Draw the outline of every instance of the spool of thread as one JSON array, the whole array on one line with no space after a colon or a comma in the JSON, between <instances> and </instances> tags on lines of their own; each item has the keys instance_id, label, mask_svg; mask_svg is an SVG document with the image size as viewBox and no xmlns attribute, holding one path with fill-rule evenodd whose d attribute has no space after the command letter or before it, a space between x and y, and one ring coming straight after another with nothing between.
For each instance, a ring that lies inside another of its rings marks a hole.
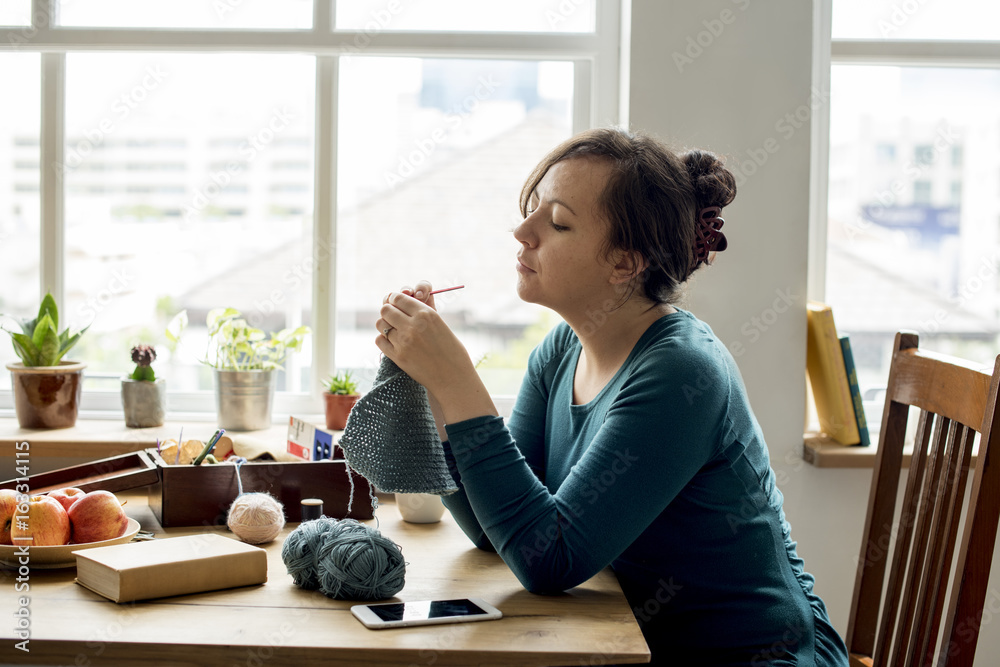
<instances>
[{"instance_id":1,"label":"spool of thread","mask_svg":"<svg viewBox=\"0 0 1000 667\"><path fill-rule=\"evenodd\" d=\"M263 544L274 540L284 527L285 521L283 507L279 501L269 494L253 492L239 495L228 510L227 524L230 530L242 540L251 544Z\"/></svg>"},{"instance_id":2,"label":"spool of thread","mask_svg":"<svg viewBox=\"0 0 1000 667\"><path fill-rule=\"evenodd\" d=\"M282 559L295 584L309 590L319 590L330 598L351 600L379 600L391 597L404 588L405 564L399 546L373 529L352 519L335 520L327 517L302 523L286 537L282 550Z\"/></svg>"},{"instance_id":3,"label":"spool of thread","mask_svg":"<svg viewBox=\"0 0 1000 667\"><path fill-rule=\"evenodd\" d=\"M323 514L323 503L322 499L316 498L306 498L301 501L301 521L304 522L314 520L320 518Z\"/></svg>"}]
</instances>

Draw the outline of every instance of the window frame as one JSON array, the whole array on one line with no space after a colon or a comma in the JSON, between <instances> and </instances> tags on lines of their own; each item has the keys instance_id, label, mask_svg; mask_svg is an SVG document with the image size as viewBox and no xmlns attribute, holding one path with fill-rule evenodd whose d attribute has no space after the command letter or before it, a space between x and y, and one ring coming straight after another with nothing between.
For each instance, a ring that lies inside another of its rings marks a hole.
<instances>
[{"instance_id":1,"label":"window frame","mask_svg":"<svg viewBox=\"0 0 1000 667\"><path fill-rule=\"evenodd\" d=\"M93 28L61 27L54 20L59 0L32 0L31 26L0 26L2 49L41 53L41 91L40 165L61 164L65 155L66 53L102 51L129 52L186 52L305 53L316 57L313 245L332 248L337 226L338 58L351 55L459 58L555 60L574 63L573 132L619 121L620 44L623 6L621 0L595 0L595 28L593 33L412 31L334 29L336 0L314 0L312 29L203 29ZM40 293L51 292L60 304L63 300L65 243L63 186L54 170L40 168ZM336 318L336 257L329 253L319 253L312 289L314 377L327 377L334 370ZM180 419L211 415L211 391L170 393L171 416ZM277 392L274 403L274 414L317 413L321 391L318 381L309 392ZM81 416L110 417L121 410L118 392L94 390L82 392ZM0 416L13 415L13 400L10 388L0 388Z\"/></svg>"}]
</instances>

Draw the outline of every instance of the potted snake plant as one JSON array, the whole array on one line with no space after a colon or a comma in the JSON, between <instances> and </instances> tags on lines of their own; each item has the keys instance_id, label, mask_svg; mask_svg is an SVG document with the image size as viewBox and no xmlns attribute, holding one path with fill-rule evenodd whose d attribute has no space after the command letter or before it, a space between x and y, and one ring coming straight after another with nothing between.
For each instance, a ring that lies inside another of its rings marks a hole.
<instances>
[{"instance_id":1,"label":"potted snake plant","mask_svg":"<svg viewBox=\"0 0 1000 667\"><path fill-rule=\"evenodd\" d=\"M74 426L78 415L85 363L65 360L64 356L79 340L87 328L71 335L68 327L59 333L59 314L57 305L51 294L47 294L42 300L36 317L30 320L15 318L21 329L21 333L4 329L10 335L16 353L22 361L5 364L11 374L16 414L21 428L44 429L66 428Z\"/></svg>"}]
</instances>

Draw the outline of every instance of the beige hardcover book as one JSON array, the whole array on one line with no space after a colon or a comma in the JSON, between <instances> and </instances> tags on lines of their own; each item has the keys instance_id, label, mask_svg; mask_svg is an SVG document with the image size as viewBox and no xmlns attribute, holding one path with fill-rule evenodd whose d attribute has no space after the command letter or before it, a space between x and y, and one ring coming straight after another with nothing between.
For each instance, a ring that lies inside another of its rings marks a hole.
<instances>
[{"instance_id":1,"label":"beige hardcover book","mask_svg":"<svg viewBox=\"0 0 1000 667\"><path fill-rule=\"evenodd\" d=\"M77 583L118 603L201 592L264 583L267 578L266 552L262 549L216 533L205 533L189 536L159 538L155 540L88 549L75 552L77 564Z\"/></svg>"}]
</instances>

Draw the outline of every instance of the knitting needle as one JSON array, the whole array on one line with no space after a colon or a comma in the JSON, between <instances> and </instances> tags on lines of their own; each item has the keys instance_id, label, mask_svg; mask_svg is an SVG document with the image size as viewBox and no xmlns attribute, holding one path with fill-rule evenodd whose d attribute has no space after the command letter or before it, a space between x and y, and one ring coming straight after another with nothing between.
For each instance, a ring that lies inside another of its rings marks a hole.
<instances>
[{"instance_id":1,"label":"knitting needle","mask_svg":"<svg viewBox=\"0 0 1000 667\"><path fill-rule=\"evenodd\" d=\"M182 442L183 444L183 427L181 427L179 436L177 444L177 448L174 465L179 465L179 458Z\"/></svg>"},{"instance_id":2,"label":"knitting needle","mask_svg":"<svg viewBox=\"0 0 1000 667\"><path fill-rule=\"evenodd\" d=\"M200 454L195 458L191 465L199 466L220 439L225 432L225 429L218 429L213 435L209 441L204 447Z\"/></svg>"},{"instance_id":3,"label":"knitting needle","mask_svg":"<svg viewBox=\"0 0 1000 667\"><path fill-rule=\"evenodd\" d=\"M464 285L451 286L452 287L435 290L430 292L429 295L432 295L440 293L464 288Z\"/></svg>"}]
</instances>

